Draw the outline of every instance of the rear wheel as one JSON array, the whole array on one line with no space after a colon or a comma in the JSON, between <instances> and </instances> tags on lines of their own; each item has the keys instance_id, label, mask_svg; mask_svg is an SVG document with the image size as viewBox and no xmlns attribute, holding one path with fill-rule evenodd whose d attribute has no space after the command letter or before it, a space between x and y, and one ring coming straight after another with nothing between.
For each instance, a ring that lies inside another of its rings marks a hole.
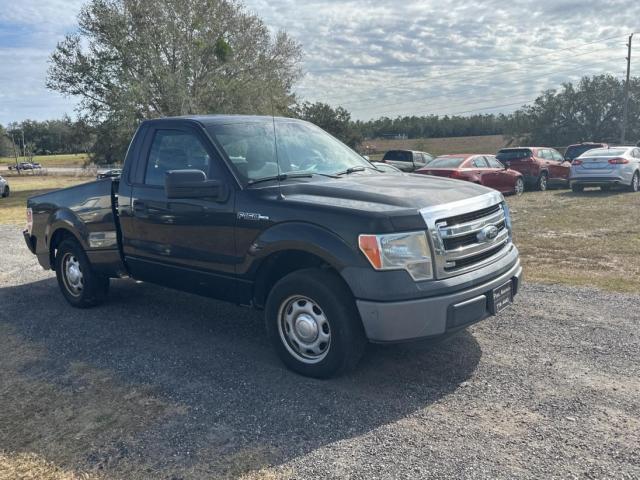
<instances>
[{"instance_id":1,"label":"rear wheel","mask_svg":"<svg viewBox=\"0 0 640 480\"><path fill-rule=\"evenodd\" d=\"M88 308L102 303L107 297L109 286L109 279L94 272L80 244L74 239L66 239L57 248L55 265L58 284L66 300L73 306L79 308Z\"/></svg>"},{"instance_id":2,"label":"rear wheel","mask_svg":"<svg viewBox=\"0 0 640 480\"><path fill-rule=\"evenodd\" d=\"M634 192L638 192L640 189L640 173L636 171L632 179L629 189L629 191Z\"/></svg>"},{"instance_id":3,"label":"rear wheel","mask_svg":"<svg viewBox=\"0 0 640 480\"><path fill-rule=\"evenodd\" d=\"M516 181L514 189L514 193L517 195L521 195L524 191L525 189L524 182L523 178L517 178Z\"/></svg>"},{"instance_id":4,"label":"rear wheel","mask_svg":"<svg viewBox=\"0 0 640 480\"><path fill-rule=\"evenodd\" d=\"M2 193L2 197L9 197L10 193L10 187L7 185L6 185Z\"/></svg>"},{"instance_id":5,"label":"rear wheel","mask_svg":"<svg viewBox=\"0 0 640 480\"><path fill-rule=\"evenodd\" d=\"M577 184L573 184L572 183L571 188L574 193L578 193L583 192L585 186Z\"/></svg>"},{"instance_id":6,"label":"rear wheel","mask_svg":"<svg viewBox=\"0 0 640 480\"><path fill-rule=\"evenodd\" d=\"M540 174L540 175L537 182L537 190L542 191L546 191L548 186L548 182L547 173L544 172Z\"/></svg>"},{"instance_id":7,"label":"rear wheel","mask_svg":"<svg viewBox=\"0 0 640 480\"><path fill-rule=\"evenodd\" d=\"M302 375L319 378L327 378L343 372L355 366L361 357L366 343L365 335L354 301L343 281L333 272L317 269L306 269L288 274L274 286L268 298L265 311L267 333L278 355L288 368Z\"/></svg>"}]
</instances>

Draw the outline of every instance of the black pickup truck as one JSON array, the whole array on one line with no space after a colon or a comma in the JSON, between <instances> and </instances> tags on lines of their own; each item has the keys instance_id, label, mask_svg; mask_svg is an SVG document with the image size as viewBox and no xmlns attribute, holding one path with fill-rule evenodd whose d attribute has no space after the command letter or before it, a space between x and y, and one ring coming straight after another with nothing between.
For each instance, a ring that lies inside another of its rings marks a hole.
<instances>
[{"instance_id":1,"label":"black pickup truck","mask_svg":"<svg viewBox=\"0 0 640 480\"><path fill-rule=\"evenodd\" d=\"M314 125L286 118L234 116L205 116L160 119L142 122L129 147L121 177L99 180L28 199L26 243L45 269L54 269L63 295L75 307L92 307L106 299L110 278L129 277L265 310L267 333L285 364L302 375L330 377L356 364L367 342L398 342L447 335L498 312L510 304L518 290L522 272L516 247L512 243L510 214L500 193L471 183L419 175L382 173L365 159Z\"/></svg>"}]
</instances>

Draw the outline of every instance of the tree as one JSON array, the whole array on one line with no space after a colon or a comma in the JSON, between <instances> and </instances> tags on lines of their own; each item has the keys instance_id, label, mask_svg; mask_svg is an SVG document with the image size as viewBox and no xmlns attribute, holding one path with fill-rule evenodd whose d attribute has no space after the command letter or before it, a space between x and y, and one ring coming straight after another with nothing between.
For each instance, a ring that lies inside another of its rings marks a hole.
<instances>
[{"instance_id":1,"label":"tree","mask_svg":"<svg viewBox=\"0 0 640 480\"><path fill-rule=\"evenodd\" d=\"M315 103L305 102L295 106L292 110L292 115L296 117L313 123L331 134L346 144L354 148L362 141L362 137L360 133L355 127L351 119L350 113L342 107L333 108L327 104L319 102Z\"/></svg>"},{"instance_id":2,"label":"tree","mask_svg":"<svg viewBox=\"0 0 640 480\"><path fill-rule=\"evenodd\" d=\"M522 137L534 144L562 146L581 141L604 141L612 143L619 141L623 106L623 94L624 82L610 75L583 77L576 86L570 83L564 84L560 90L547 90L534 101L532 105L527 105L512 115L512 121L509 130L511 134ZM628 139L640 139L640 78L633 78L630 84L630 93Z\"/></svg>"},{"instance_id":3,"label":"tree","mask_svg":"<svg viewBox=\"0 0 640 480\"><path fill-rule=\"evenodd\" d=\"M284 32L272 36L260 18L247 12L242 4L235 0L91 0L79 13L79 33L68 35L53 52L47 82L48 87L64 94L80 97L80 108L94 124L99 124L96 159L103 162L115 152L120 160L135 127L142 119L189 114L226 113L268 114L286 112L295 101L291 88L300 76L301 47Z\"/></svg>"}]
</instances>

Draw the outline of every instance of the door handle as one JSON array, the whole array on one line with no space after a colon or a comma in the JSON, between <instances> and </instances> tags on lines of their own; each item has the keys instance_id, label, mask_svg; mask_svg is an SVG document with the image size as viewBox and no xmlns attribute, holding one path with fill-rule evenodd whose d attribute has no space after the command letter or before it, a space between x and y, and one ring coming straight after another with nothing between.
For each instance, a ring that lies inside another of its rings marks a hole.
<instances>
[{"instance_id":1,"label":"door handle","mask_svg":"<svg viewBox=\"0 0 640 480\"><path fill-rule=\"evenodd\" d=\"M147 207L145 203L141 201L134 201L133 206L134 215L138 215L145 216L147 215Z\"/></svg>"}]
</instances>

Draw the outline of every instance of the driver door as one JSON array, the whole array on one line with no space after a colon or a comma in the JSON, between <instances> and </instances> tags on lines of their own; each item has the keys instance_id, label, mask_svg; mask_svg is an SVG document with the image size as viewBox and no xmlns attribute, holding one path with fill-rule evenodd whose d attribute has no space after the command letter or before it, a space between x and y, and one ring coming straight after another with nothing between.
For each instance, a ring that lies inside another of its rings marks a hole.
<instances>
[{"instance_id":1,"label":"driver door","mask_svg":"<svg viewBox=\"0 0 640 480\"><path fill-rule=\"evenodd\" d=\"M169 129L164 127L151 131L147 152L143 181L133 186L131 207L133 217L130 230L127 234L127 262L135 278L197 292L223 299L234 301L236 292L231 291L223 276L235 273L237 258L235 248L235 186L218 155L201 132L194 128L181 126ZM166 172L172 170L194 170L202 170L209 179L220 180L226 184L227 195L225 199L203 198L168 198L164 186Z\"/></svg>"}]
</instances>

